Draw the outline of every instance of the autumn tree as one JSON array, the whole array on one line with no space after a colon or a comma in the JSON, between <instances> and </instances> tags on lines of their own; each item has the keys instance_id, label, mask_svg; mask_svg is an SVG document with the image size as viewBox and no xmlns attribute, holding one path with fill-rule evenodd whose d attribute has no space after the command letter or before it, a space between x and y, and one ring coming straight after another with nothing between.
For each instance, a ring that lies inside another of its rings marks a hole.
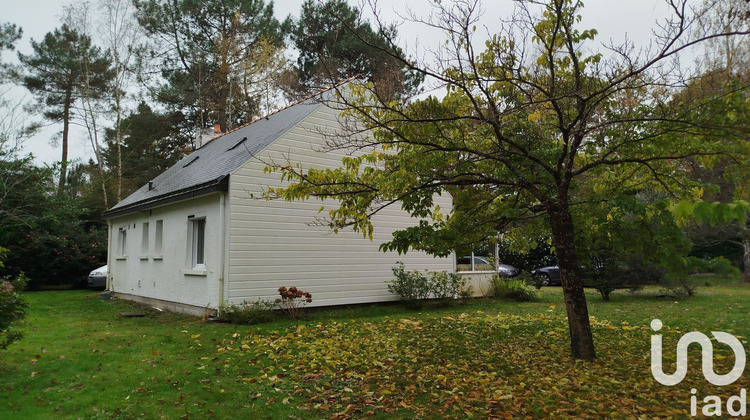
<instances>
[{"instance_id":1,"label":"autumn tree","mask_svg":"<svg viewBox=\"0 0 750 420\"><path fill-rule=\"evenodd\" d=\"M275 97L274 74L279 73L284 63L282 51L288 22L280 23L273 15L273 3L266 4L263 0L198 1L192 0L151 0L135 2L138 19L150 38L154 57L159 57L161 75L165 81L156 88L156 100L185 114L193 130L218 124L224 132L250 120L267 104L271 105Z\"/></svg>"},{"instance_id":2,"label":"autumn tree","mask_svg":"<svg viewBox=\"0 0 750 420\"><path fill-rule=\"evenodd\" d=\"M372 83L352 84L338 93L339 105L349 122L343 131L329 137L329 147L359 151L343 160L341 169L300 169L294 164L278 163L274 168L292 183L286 188L269 191L269 196L293 200L314 197L339 201L328 213L332 229L352 226L366 235L372 231L371 219L385 206L398 205L417 219L416 225L394 233L393 239L380 247L385 250L419 249L447 256L458 242L489 237L523 224L544 225L550 234L561 273L573 358L594 359L595 349L579 266L581 250L576 241L592 222L585 219L590 209L600 213L601 203L616 197L627 182L675 197L698 195L682 167L685 158L720 153L723 127L714 125L700 110L716 102L711 99L675 103L674 93L685 86L687 77L674 59L682 52L708 39L733 36L736 31L697 32L695 17L686 1L670 2L671 17L660 24L660 30L650 48L638 50L631 44L595 46L596 30L579 28L582 5L578 0L518 1L512 17L501 21L485 43L474 42L479 4L477 0L465 0L454 3L436 2L428 24L443 30L447 38L433 61L415 63L390 49L392 55L446 89L445 97L427 97L407 104L380 96ZM434 196L448 193L453 197L453 209L447 217L434 208ZM702 142L694 142L696 132L701 134ZM597 192L593 200L585 191Z\"/></svg>"},{"instance_id":3,"label":"autumn tree","mask_svg":"<svg viewBox=\"0 0 750 420\"><path fill-rule=\"evenodd\" d=\"M62 194L65 186L68 161L68 151L70 127L75 118L80 118L85 114L76 110L75 104L83 97L103 94L110 81L110 60L107 52L93 45L90 37L79 33L64 23L60 28L46 34L41 42L32 41L33 54L29 55L19 54L19 58L24 67L23 85L36 96L38 104L42 107L44 117L53 123L62 123L62 151L58 194Z\"/></svg>"},{"instance_id":4,"label":"autumn tree","mask_svg":"<svg viewBox=\"0 0 750 420\"><path fill-rule=\"evenodd\" d=\"M290 37L298 54L297 63L293 70L292 91L297 97L303 97L308 93L331 85L340 80L359 75L374 82L383 96L394 95L404 95L412 92L422 80L419 73L411 70L408 66L396 59L387 50L394 47L388 44L388 38L396 38L397 32L394 26L382 29L387 34L382 34L374 30L368 21L362 19L361 11L342 0L329 0L325 2L306 0L302 6L299 19L295 23Z\"/></svg>"}]
</instances>

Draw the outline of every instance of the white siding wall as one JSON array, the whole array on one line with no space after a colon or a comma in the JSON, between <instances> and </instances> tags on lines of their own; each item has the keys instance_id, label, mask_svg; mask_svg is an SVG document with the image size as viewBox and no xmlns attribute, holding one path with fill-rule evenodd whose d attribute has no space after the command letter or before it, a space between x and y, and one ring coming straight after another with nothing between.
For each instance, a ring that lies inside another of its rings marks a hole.
<instances>
[{"instance_id":1,"label":"white siding wall","mask_svg":"<svg viewBox=\"0 0 750 420\"><path fill-rule=\"evenodd\" d=\"M300 162L304 169L340 166L343 153L321 151L323 141L318 131L326 127L338 126L333 110L322 107L259 154L260 159L253 159L230 175L229 222L230 232L228 258L229 272L226 297L229 304L276 298L279 286L296 286L313 294L313 306L372 302L398 299L389 293L385 282L393 278L391 270L397 261L403 261L408 269L453 270L452 258L439 259L416 251L402 255L378 252L378 245L391 239L392 231L417 223L397 207L383 211L374 218L374 240L363 239L362 235L348 230L334 234L325 226L310 226L322 204L319 200L287 202L279 200L269 201L259 199L265 186L281 186L280 173L263 174L267 162ZM447 195L440 198L441 209L451 209L450 200Z\"/></svg>"},{"instance_id":2,"label":"white siding wall","mask_svg":"<svg viewBox=\"0 0 750 420\"><path fill-rule=\"evenodd\" d=\"M222 226L222 215L220 207L220 193L116 218L110 220L111 229L109 245L110 261L111 290L119 294L137 296L169 302L176 302L194 307L179 310L195 313L203 308L217 308L219 303L219 282L222 277L223 264L221 260ZM193 270L191 266L191 237L189 215L205 218L205 270ZM120 227L127 230L126 257L119 256L118 237ZM161 256L155 248L157 220L163 220ZM143 237L143 223L149 223L148 251L142 253Z\"/></svg>"}]
</instances>

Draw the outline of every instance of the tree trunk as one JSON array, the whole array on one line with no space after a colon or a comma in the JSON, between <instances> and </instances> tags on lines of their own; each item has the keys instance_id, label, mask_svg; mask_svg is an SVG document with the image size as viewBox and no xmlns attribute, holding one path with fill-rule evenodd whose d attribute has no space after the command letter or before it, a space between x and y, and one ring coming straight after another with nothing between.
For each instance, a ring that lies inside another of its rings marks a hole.
<instances>
[{"instance_id":1,"label":"tree trunk","mask_svg":"<svg viewBox=\"0 0 750 420\"><path fill-rule=\"evenodd\" d=\"M70 92L67 93L64 105L63 122L62 145L62 154L60 176L58 188L58 196L63 194L66 182L68 158L68 140L70 120L71 94Z\"/></svg>"},{"instance_id":2,"label":"tree trunk","mask_svg":"<svg viewBox=\"0 0 750 420\"><path fill-rule=\"evenodd\" d=\"M122 117L121 94L119 85L115 87L114 92L115 96L116 114L115 140L116 144L117 166L117 172L116 201L119 203L122 199L123 170L122 169ZM119 67L116 67L118 72L117 76L119 81Z\"/></svg>"},{"instance_id":3,"label":"tree trunk","mask_svg":"<svg viewBox=\"0 0 750 420\"><path fill-rule=\"evenodd\" d=\"M595 352L588 311L574 243L574 227L571 215L567 207L550 213L551 228L560 271L568 320L571 345L571 357L578 359L591 360L595 358Z\"/></svg>"}]
</instances>

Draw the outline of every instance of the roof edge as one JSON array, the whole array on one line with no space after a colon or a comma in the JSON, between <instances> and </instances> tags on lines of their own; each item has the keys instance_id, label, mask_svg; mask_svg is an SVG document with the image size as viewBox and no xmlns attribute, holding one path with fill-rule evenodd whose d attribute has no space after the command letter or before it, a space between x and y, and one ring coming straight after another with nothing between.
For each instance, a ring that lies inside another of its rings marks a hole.
<instances>
[{"instance_id":1,"label":"roof edge","mask_svg":"<svg viewBox=\"0 0 750 420\"><path fill-rule=\"evenodd\" d=\"M106 220L125 215L151 209L176 202L209 194L215 192L224 192L228 191L229 181L229 174L209 182L205 183L181 190L153 197L147 200L137 202L121 208L112 209L102 213L102 218Z\"/></svg>"},{"instance_id":2,"label":"roof edge","mask_svg":"<svg viewBox=\"0 0 750 420\"><path fill-rule=\"evenodd\" d=\"M348 78L316 92L296 101L292 102L281 108L279 108L265 115L258 117L247 123L234 128L213 138L203 146L211 143L214 140L246 127L260 120L269 118L269 117L282 111L330 91L334 90L354 80L361 78L361 73Z\"/></svg>"}]
</instances>

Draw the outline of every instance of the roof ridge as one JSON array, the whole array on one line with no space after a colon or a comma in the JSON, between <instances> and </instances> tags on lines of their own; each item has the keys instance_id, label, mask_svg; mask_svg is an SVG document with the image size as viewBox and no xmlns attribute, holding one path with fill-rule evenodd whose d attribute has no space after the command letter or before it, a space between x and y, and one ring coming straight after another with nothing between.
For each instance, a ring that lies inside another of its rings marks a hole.
<instances>
[{"instance_id":1,"label":"roof ridge","mask_svg":"<svg viewBox=\"0 0 750 420\"><path fill-rule=\"evenodd\" d=\"M303 102L339 87L355 79L359 78L363 75L360 73L337 83L322 89L303 98L290 103L283 107L256 118L245 124L238 126L233 129L212 138L206 144L213 142L214 140L246 127L260 120L266 119L275 114L299 104Z\"/></svg>"}]
</instances>

